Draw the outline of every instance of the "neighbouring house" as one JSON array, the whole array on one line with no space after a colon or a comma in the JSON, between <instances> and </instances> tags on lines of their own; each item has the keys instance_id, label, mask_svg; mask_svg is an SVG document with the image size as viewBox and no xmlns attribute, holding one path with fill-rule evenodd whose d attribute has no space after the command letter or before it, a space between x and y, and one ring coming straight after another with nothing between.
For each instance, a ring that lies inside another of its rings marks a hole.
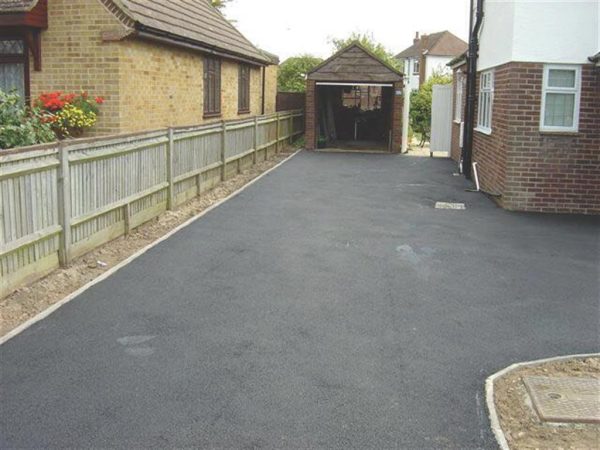
<instances>
[{"instance_id":1,"label":"neighbouring house","mask_svg":"<svg viewBox=\"0 0 600 450\"><path fill-rule=\"evenodd\" d=\"M448 70L447 65L453 58L465 52L467 48L467 43L448 31L443 31L435 33L419 35L417 31L412 45L394 57L403 62L405 78L412 90L418 90L420 85L426 80L435 72L445 72Z\"/></svg>"},{"instance_id":2,"label":"neighbouring house","mask_svg":"<svg viewBox=\"0 0 600 450\"><path fill-rule=\"evenodd\" d=\"M395 152L401 151L402 137L403 75L398 71L358 43L353 43L335 54L307 74L305 134L306 148L312 150L318 147L325 147L349 150L379 150Z\"/></svg>"},{"instance_id":3,"label":"neighbouring house","mask_svg":"<svg viewBox=\"0 0 600 450\"><path fill-rule=\"evenodd\" d=\"M95 129L96 134L132 132L172 126L194 125L210 121L236 119L275 111L278 60L275 56L256 48L206 0L169 1L149 0L0 0L0 88L6 90L15 89L30 101L43 92L85 90L105 98L100 119Z\"/></svg>"},{"instance_id":4,"label":"neighbouring house","mask_svg":"<svg viewBox=\"0 0 600 450\"><path fill-rule=\"evenodd\" d=\"M467 176L473 177L472 163L476 163L477 173L482 190L493 195L503 208L523 211L600 214L600 73L598 50L600 46L600 4L596 2L534 2L519 0L510 2L473 0L472 30L474 46L479 46L479 52L470 50L450 63L454 71L454 114L451 157L460 163ZM471 89L473 102L466 101Z\"/></svg>"}]
</instances>

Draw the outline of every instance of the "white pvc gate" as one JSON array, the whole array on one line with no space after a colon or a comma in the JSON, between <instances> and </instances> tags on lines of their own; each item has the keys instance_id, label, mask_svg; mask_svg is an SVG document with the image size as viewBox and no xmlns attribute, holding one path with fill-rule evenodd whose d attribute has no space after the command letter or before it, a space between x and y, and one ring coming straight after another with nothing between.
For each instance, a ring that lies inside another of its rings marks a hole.
<instances>
[{"instance_id":1,"label":"white pvc gate","mask_svg":"<svg viewBox=\"0 0 600 450\"><path fill-rule=\"evenodd\" d=\"M445 85L433 85L432 108L430 148L432 152L444 152L450 155L451 147L452 117L452 84Z\"/></svg>"}]
</instances>

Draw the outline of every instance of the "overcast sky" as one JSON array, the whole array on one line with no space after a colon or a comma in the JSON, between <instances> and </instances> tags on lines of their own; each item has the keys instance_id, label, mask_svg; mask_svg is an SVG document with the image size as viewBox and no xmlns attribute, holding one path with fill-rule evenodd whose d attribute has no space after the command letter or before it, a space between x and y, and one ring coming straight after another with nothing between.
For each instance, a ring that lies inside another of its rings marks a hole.
<instances>
[{"instance_id":1,"label":"overcast sky","mask_svg":"<svg viewBox=\"0 0 600 450\"><path fill-rule=\"evenodd\" d=\"M428 33L447 30L466 41L468 29L468 10L469 0L277 0L234 0L224 11L227 18L237 21L236 26L246 37L256 45L279 56L282 60L301 53L309 53L322 57L328 57L332 52L332 48L328 41L329 37L346 37L353 31L372 32L376 40L385 45L390 51L397 53L412 44L412 40L416 31Z\"/></svg>"}]
</instances>

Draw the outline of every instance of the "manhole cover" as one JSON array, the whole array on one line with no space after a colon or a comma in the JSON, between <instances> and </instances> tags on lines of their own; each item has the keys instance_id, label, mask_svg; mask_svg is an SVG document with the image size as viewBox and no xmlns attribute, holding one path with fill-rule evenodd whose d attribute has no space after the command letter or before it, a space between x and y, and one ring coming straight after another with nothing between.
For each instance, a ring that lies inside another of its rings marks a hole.
<instances>
[{"instance_id":1,"label":"manhole cover","mask_svg":"<svg viewBox=\"0 0 600 450\"><path fill-rule=\"evenodd\" d=\"M591 378L556 378L531 376L522 378L532 400L533 405L541 420L548 422L591 423L600 423L600 380Z\"/></svg>"},{"instance_id":2,"label":"manhole cover","mask_svg":"<svg viewBox=\"0 0 600 450\"><path fill-rule=\"evenodd\" d=\"M437 202L435 206L436 209L460 210L465 210L466 208L465 204L463 203L455 203L441 202Z\"/></svg>"}]
</instances>

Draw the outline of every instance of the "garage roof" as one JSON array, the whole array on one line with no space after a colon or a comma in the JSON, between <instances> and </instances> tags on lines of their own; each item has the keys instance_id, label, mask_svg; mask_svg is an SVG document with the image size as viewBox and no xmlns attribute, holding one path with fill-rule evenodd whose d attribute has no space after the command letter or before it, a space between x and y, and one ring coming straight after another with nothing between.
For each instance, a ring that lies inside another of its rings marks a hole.
<instances>
[{"instance_id":1,"label":"garage roof","mask_svg":"<svg viewBox=\"0 0 600 450\"><path fill-rule=\"evenodd\" d=\"M309 73L307 78L311 80L327 82L338 82L391 83L400 81L404 78L400 72L376 56L357 42L356 42L338 52L318 66Z\"/></svg>"}]
</instances>

